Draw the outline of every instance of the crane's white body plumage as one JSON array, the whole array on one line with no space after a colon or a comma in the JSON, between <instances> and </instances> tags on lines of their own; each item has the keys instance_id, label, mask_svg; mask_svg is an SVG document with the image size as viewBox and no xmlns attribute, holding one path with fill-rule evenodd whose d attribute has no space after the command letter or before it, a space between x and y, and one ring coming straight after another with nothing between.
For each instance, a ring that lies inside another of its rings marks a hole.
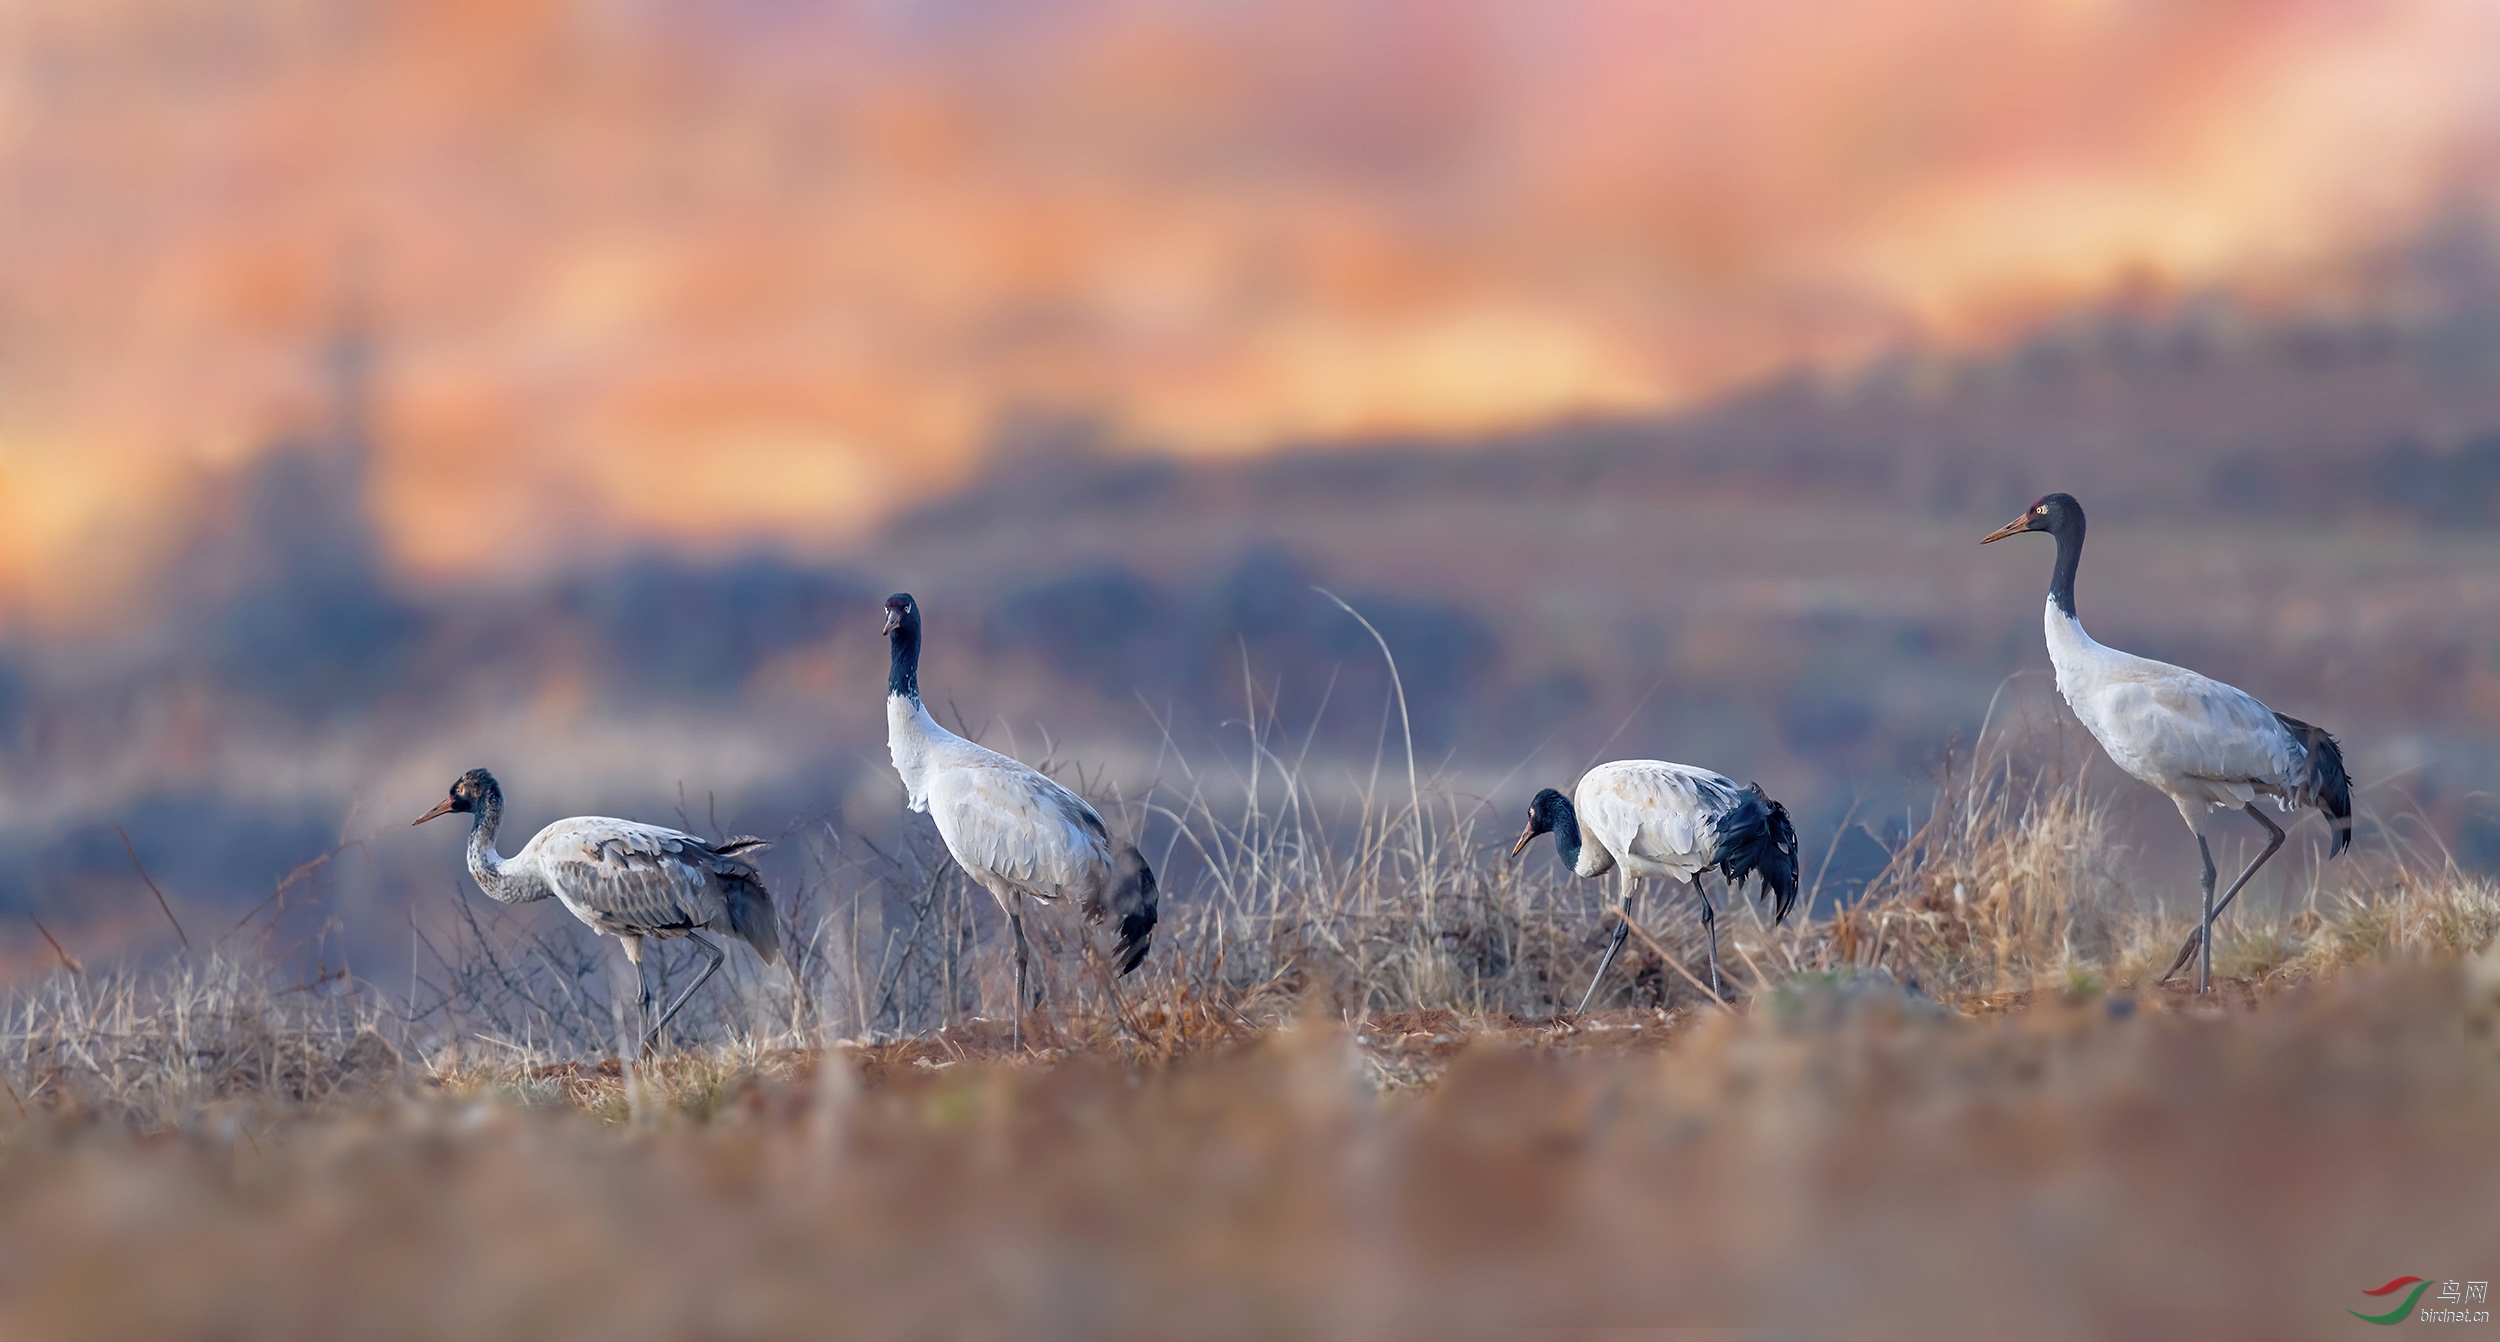
<instances>
[{"instance_id":1,"label":"crane's white body plumage","mask_svg":"<svg viewBox=\"0 0 2500 1342\"><path fill-rule=\"evenodd\" d=\"M1719 820L1738 806L1744 789L1722 774L1693 766L1654 760L1624 760L1597 765L1582 776L1574 790L1574 807L1581 830L1582 847L1572 869L1581 877L1594 877L1620 866L1625 875L1689 881L1717 861Z\"/></svg>"},{"instance_id":2,"label":"crane's white body plumage","mask_svg":"<svg viewBox=\"0 0 2500 1342\"><path fill-rule=\"evenodd\" d=\"M2210 986L2213 921L2284 842L2285 833L2255 803L2269 797L2285 812L2315 805L2329 819L2331 858L2349 844L2352 832L2351 788L2338 743L2329 732L2275 712L2243 691L2198 673L2102 646L2085 632L2077 614L2074 586L2088 524L2078 501L2063 493L2044 496L2017 518L1982 539L1983 545L2035 530L2053 536L2058 546L2044 616L2044 635L2060 692L2082 724L2119 768L2168 795L2199 842L2202 907L2198 927L2171 966L2172 974L2200 949L2199 992ZM2268 831L2269 842L2218 900L2207 827L2214 814L2236 806Z\"/></svg>"},{"instance_id":3,"label":"crane's white body plumage","mask_svg":"<svg viewBox=\"0 0 2500 1342\"><path fill-rule=\"evenodd\" d=\"M1082 902L1098 901L1116 878L1115 856L1102 818L1089 803L1031 766L960 737L936 723L917 696L894 694L888 700L889 746L893 764L907 791L909 809L930 814L952 857L1009 912L1011 891L1050 901L1072 896Z\"/></svg>"},{"instance_id":4,"label":"crane's white body plumage","mask_svg":"<svg viewBox=\"0 0 2500 1342\"><path fill-rule=\"evenodd\" d=\"M2082 724L2120 769L2170 796L2191 828L2199 831L2217 808L2247 806L2263 794L2287 811L2315 803L2308 750L2266 705L2235 687L2187 669L2109 648L2093 640L2078 620L2051 600L2045 606L2044 631L2059 691Z\"/></svg>"},{"instance_id":5,"label":"crane's white body plumage","mask_svg":"<svg viewBox=\"0 0 2500 1342\"><path fill-rule=\"evenodd\" d=\"M1614 872L1618 881L1620 920L1578 1009L1584 1011L1629 933L1633 882L1646 877L1689 883L1700 904L1709 955L1709 992L1719 994L1714 911L1699 876L1718 867L1733 898L1747 876L1758 876L1761 893L1775 900L1774 922L1784 920L1797 894L1794 828L1784 808L1753 786L1744 787L1711 770L1659 760L1622 760L1599 765L1584 773L1570 798L1551 788L1541 790L1530 804L1529 822L1511 852L1514 858L1539 834L1554 832L1559 853L1584 879Z\"/></svg>"},{"instance_id":6,"label":"crane's white body plumage","mask_svg":"<svg viewBox=\"0 0 2500 1342\"><path fill-rule=\"evenodd\" d=\"M1032 767L963 738L939 725L927 711L918 688L920 621L916 601L899 593L888 599L885 632L891 642L887 710L891 761L906 790L909 809L931 815L950 854L972 879L989 891L1007 915L1014 934L1017 971L1015 1037L1019 1042L1030 956L1020 913L1023 898L1074 902L1089 922L1115 921L1118 938L1110 957L1119 974L1131 972L1147 953L1158 914L1154 874L1134 844L1114 844L1101 816L1089 803Z\"/></svg>"}]
</instances>

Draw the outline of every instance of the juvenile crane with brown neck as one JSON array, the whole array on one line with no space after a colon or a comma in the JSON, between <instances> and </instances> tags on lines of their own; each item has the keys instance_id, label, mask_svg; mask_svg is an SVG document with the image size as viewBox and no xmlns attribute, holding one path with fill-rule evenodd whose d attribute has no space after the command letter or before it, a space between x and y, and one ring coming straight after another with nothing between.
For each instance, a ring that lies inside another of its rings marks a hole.
<instances>
[{"instance_id":1,"label":"juvenile crane with brown neck","mask_svg":"<svg viewBox=\"0 0 2500 1342\"><path fill-rule=\"evenodd\" d=\"M780 958L774 907L754 858L769 845L759 838L737 837L715 843L669 828L606 817L576 817L555 821L539 831L514 857L504 858L494 848L505 800L496 779L483 768L470 770L453 783L446 798L413 822L420 825L449 813L474 816L467 848L468 868L481 891L502 904L528 903L552 897L595 932L617 938L634 979L647 1051L669 1022L724 963L724 952L701 933L725 933L748 943L767 965ZM640 971L640 955L646 939L686 938L707 960L700 974L653 1020L651 992ZM616 999L621 1033L622 996Z\"/></svg>"}]
</instances>

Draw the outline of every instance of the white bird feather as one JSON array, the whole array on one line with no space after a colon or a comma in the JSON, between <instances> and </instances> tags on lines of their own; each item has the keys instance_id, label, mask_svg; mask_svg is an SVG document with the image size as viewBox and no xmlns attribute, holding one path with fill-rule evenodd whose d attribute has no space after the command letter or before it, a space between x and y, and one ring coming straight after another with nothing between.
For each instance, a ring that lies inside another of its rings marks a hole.
<instances>
[{"instance_id":1,"label":"white bird feather","mask_svg":"<svg viewBox=\"0 0 2500 1342\"><path fill-rule=\"evenodd\" d=\"M887 602L886 633L892 641L887 707L890 755L911 810L930 813L951 855L973 880L989 891L1009 917L1017 939L1018 995L1023 998L1026 955L1019 901L1028 896L1051 902L1070 900L1092 923L1112 919L1118 937L1111 958L1122 975L1134 969L1147 953L1158 913L1155 875L1133 844L1113 844L1101 815L1085 800L1031 766L947 731L928 713L918 689L920 619L916 603L905 593Z\"/></svg>"},{"instance_id":2,"label":"white bird feather","mask_svg":"<svg viewBox=\"0 0 2500 1342\"><path fill-rule=\"evenodd\" d=\"M889 700L889 748L914 810L931 814L950 853L985 889L999 883L1044 900L1093 895L1114 865L1105 823L1089 803L1031 766L957 736L935 722L918 700L896 695Z\"/></svg>"},{"instance_id":3,"label":"white bird feather","mask_svg":"<svg viewBox=\"0 0 2500 1342\"><path fill-rule=\"evenodd\" d=\"M1797 894L1796 837L1786 809L1753 786L1741 787L1725 775L1693 766L1657 760L1625 760L1598 765L1582 775L1571 799L1552 789L1541 790L1531 803L1528 824L1511 851L1514 858L1541 833L1555 832L1560 852L1582 878L1618 873L1620 922L1578 1007L1584 1011L1628 934L1634 880L1659 877L1689 884L1700 904L1708 947L1709 989L1715 999L1720 991L1714 911L1698 877L1716 866L1734 898L1746 876L1758 876L1760 891L1774 900L1774 922L1783 921Z\"/></svg>"},{"instance_id":4,"label":"white bird feather","mask_svg":"<svg viewBox=\"0 0 2500 1342\"><path fill-rule=\"evenodd\" d=\"M2266 705L2240 689L2196 672L2102 646L2052 600L2045 606L2045 635L2060 692L2084 727L2122 770L2172 796L2194 827L2203 812L2219 806L2245 806L2263 793L2286 811L2311 802L2308 752Z\"/></svg>"},{"instance_id":5,"label":"white bird feather","mask_svg":"<svg viewBox=\"0 0 2500 1342\"><path fill-rule=\"evenodd\" d=\"M2255 805L2264 796L2285 812L2315 805L2331 826L2330 858L2348 846L2352 833L2350 785L2337 741L2326 731L2276 712L2242 690L2199 673L2102 646L2083 629L2075 607L2074 583L2086 531L2084 512L2069 494L2042 497L2021 516L1983 538L1983 545L2028 531L2048 532L2059 545L2044 617L2044 636L2061 696L2116 765L2169 797L2199 842L2202 902L2199 926L2170 968L2173 974L2200 948L2199 992L2209 985L2213 921L2284 841L2284 832ZM2268 830L2269 842L2216 902L2216 875L2206 831L2212 815L2221 807L2238 807Z\"/></svg>"},{"instance_id":6,"label":"white bird feather","mask_svg":"<svg viewBox=\"0 0 2500 1342\"><path fill-rule=\"evenodd\" d=\"M1574 870L1584 878L1602 874L1619 863L1633 875L1687 881L1716 862L1718 818L1735 807L1744 789L1722 774L1693 766L1657 760L1624 760L1597 765L1584 774L1574 789L1574 806L1583 834L1582 855Z\"/></svg>"}]
</instances>

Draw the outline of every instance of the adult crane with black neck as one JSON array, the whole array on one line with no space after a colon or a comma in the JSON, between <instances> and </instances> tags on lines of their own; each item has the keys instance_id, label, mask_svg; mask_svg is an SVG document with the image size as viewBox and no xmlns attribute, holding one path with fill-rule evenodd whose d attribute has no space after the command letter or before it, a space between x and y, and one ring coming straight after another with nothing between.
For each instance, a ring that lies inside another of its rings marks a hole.
<instances>
[{"instance_id":1,"label":"adult crane with black neck","mask_svg":"<svg viewBox=\"0 0 2500 1342\"><path fill-rule=\"evenodd\" d=\"M1983 538L1983 545L2025 532L2046 532L2058 543L2044 619L2045 636L2060 692L2077 717L2119 768L2169 795L2197 840L2202 860L2200 921L2162 978L2174 976L2192 955L2199 956L2197 991L2210 990L2213 921L2285 841L2285 832L2255 802L2262 795L2286 812L2314 805L2331 825L2330 858L2348 847L2352 833L2350 786L2339 744L2324 730L2272 710L2242 690L2186 669L2108 648L2087 635L2076 613L2074 583L2085 536L2085 514L2073 496L2055 492L2036 501L2025 513ZM2268 843L2216 900L2216 867L2208 844L2207 825L2217 810L2236 805L2268 832Z\"/></svg>"},{"instance_id":2,"label":"adult crane with black neck","mask_svg":"<svg viewBox=\"0 0 2500 1342\"><path fill-rule=\"evenodd\" d=\"M909 810L930 813L948 850L971 878L990 892L1007 915L1014 933L1016 974L1015 1043L1020 1048L1021 1015L1026 1005L1030 955L1021 915L1023 898L1074 901L1090 923L1111 920L1118 936L1110 960L1123 977L1144 960L1158 918L1155 875L1135 845L1113 842L1099 813L1081 797L1028 765L962 738L938 725L922 702L918 676L921 635L920 608L909 594L897 593L885 603L884 632L891 644L887 709L891 760L907 791Z\"/></svg>"},{"instance_id":3,"label":"adult crane with black neck","mask_svg":"<svg viewBox=\"0 0 2500 1342\"><path fill-rule=\"evenodd\" d=\"M1746 877L1759 875L1758 893L1773 898L1775 926L1789 913L1798 895L1797 839L1787 809L1754 785L1742 786L1712 770L1658 760L1623 760L1591 767L1577 782L1574 798L1548 787L1532 798L1527 824L1510 853L1514 861L1541 833L1554 833L1559 854L1576 875L1589 879L1615 870L1619 878L1619 919L1596 972L1575 1013L1583 1013L1629 934L1634 880L1646 877L1688 882L1698 900L1707 938L1710 993L1722 994L1715 940L1715 914L1700 877L1711 868L1719 870L1733 900Z\"/></svg>"}]
</instances>

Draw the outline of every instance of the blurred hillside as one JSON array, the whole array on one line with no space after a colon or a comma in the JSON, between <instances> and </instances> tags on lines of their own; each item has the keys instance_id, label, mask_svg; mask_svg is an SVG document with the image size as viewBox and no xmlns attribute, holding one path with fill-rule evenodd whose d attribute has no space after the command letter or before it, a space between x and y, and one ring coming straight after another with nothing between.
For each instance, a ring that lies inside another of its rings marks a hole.
<instances>
[{"instance_id":1,"label":"blurred hillside","mask_svg":"<svg viewBox=\"0 0 2500 1342\"><path fill-rule=\"evenodd\" d=\"M2443 209L2500 192L2500 10L2431 0L2192 5L1858 0L1802 8L1453 0L1317 0L1248 6L1169 0L526 0L484 5L412 0L23 0L0 11L0 559L0 618L78 629L129 617L194 534L200 498L273 441L317 423L324 391L309 359L346 297L373 314L391 361L365 497L395 567L477 579L660 543L728 555L763 543L823 559L861 542L893 512L972 483L1006 421L1082 414L1122 448L1200 457L1378 436L1531 433L1561 418L1689 411L1795 367L1846 370L1905 347L1975 353L2084 304L2229 291L2281 308L2374 311L2385 295L2356 260L2433 229Z\"/></svg>"},{"instance_id":2,"label":"blurred hillside","mask_svg":"<svg viewBox=\"0 0 2500 1342\"><path fill-rule=\"evenodd\" d=\"M214 518L163 593L171 617L130 634L18 638L5 658L5 897L93 955L172 940L115 828L182 912L220 934L295 867L355 835L377 835L283 896L281 944L368 955L405 929L405 906L460 890L454 835L403 826L468 765L493 766L513 793L517 836L558 815L608 811L788 838L813 821L877 837L903 820L883 751L878 599L909 588L929 609L931 703L993 745L1066 763L1126 795L1244 751L1254 713L1330 787L1359 787L1380 750L1399 751L1389 677L1369 634L1314 588L1333 590L1370 618L1399 662L1421 759L1502 818L1597 755L1664 754L1759 779L1798 810L1810 856L1862 873L1925 795L1942 752L1994 722L2080 762L2084 744L2058 738L2036 621L2050 555L2013 544L1981 553L1977 535L2049 488L2079 492L2094 516L2080 603L2101 638L2220 675L2343 735L2374 823L2453 845L2469 865L2500 864L2500 816L2477 795L2500 785L2500 529L2500 299L2475 220L2385 260L2385 292L2425 296L2367 317L2281 314L2229 299L2081 311L1982 357L1902 357L1846 379L1790 376L1673 417L1584 420L1476 440L1362 440L1221 463L1123 455L1086 420L1032 416L1003 431L978 485L897 519L830 563L757 550L718 560L653 549L547 570L425 581L383 557L371 515L372 402L390 383L387 344L350 331L324 357L330 405L311 430L254 455L201 505ZM2158 874L2175 821L2146 803L2140 832ZM51 951L19 936L19 964Z\"/></svg>"},{"instance_id":3,"label":"blurred hillside","mask_svg":"<svg viewBox=\"0 0 2500 1342\"><path fill-rule=\"evenodd\" d=\"M1815 8L1322 0L1283 5L991 0L538 0L480 7L395 0L32 0L0 13L0 944L34 964L33 912L89 957L172 944L142 868L197 940L261 935L309 960L397 958L411 911L458 909L454 836L402 824L471 764L499 771L521 832L558 815L607 810L782 837L775 879L825 881L810 844L889 842L903 821L883 761L874 602L909 588L929 610L932 701L969 731L1131 801L1163 780L1238 789L1255 739L1333 798L1403 773L1404 721L1437 791L1503 814L1602 754L1668 754L1757 779L1792 804L1844 890L1918 810L1941 753L1983 724L2067 763L2036 640L2047 553L1974 540L2044 490L2078 492L2095 519L2082 601L2103 638L2219 674L2346 737L2377 835L2496 863L2500 646L2487 633L2500 487L2499 10L2437 3L2154 5L1855 0ZM2177 834L2147 802L2143 857L2167 892ZM1316 588L1362 611L1397 660L1406 712L1368 631Z\"/></svg>"}]
</instances>

